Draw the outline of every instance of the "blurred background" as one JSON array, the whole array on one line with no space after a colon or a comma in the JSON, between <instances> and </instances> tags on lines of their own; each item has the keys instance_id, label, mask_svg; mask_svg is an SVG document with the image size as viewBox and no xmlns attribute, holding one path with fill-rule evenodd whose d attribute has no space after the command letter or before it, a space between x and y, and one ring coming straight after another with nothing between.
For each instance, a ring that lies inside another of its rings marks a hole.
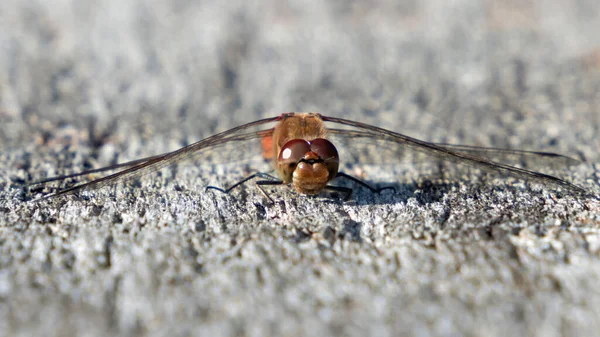
<instances>
[{"instance_id":1,"label":"blurred background","mask_svg":"<svg viewBox=\"0 0 600 337\"><path fill-rule=\"evenodd\" d=\"M104 138L127 136L116 143L137 143L137 137L161 136L177 143L189 143L221 129L286 111L317 111L329 115L349 117L428 140L511 147L580 151L592 157L598 145L598 93L600 6L594 1L231 1L52 1L24 2L11 0L0 3L1 46L0 105L5 126L2 131L4 144L63 142L105 142ZM78 134L84 128L91 134Z\"/></svg>"}]
</instances>

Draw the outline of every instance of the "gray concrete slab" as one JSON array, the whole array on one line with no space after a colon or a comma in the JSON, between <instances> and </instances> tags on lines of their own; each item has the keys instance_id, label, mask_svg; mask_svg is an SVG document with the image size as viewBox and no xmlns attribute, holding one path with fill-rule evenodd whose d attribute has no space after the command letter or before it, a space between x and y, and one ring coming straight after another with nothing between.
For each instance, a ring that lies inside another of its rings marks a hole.
<instances>
[{"instance_id":1,"label":"gray concrete slab","mask_svg":"<svg viewBox=\"0 0 600 337\"><path fill-rule=\"evenodd\" d=\"M271 206L251 184L228 196L204 190L207 185L228 186L252 170L264 170L258 147L232 147L117 185L35 204L24 184L44 177L108 165L173 150L228 128L286 111L313 111L372 124L429 141L559 152L585 161L574 167L552 167L551 161L532 163L541 171L555 174L599 194L600 8L596 1L353 1L207 1L101 1L0 1L0 331L7 336L205 335L210 336L328 335L371 336L508 336L594 336L599 329L600 299L600 208L597 198L567 194L554 188L422 160L394 162L387 151L356 151L340 143L346 170L378 186L393 185L397 192L375 195L358 187L348 203L329 193L307 198L285 188L268 189L276 202ZM373 165L367 160L373 156L383 157Z\"/></svg>"}]
</instances>

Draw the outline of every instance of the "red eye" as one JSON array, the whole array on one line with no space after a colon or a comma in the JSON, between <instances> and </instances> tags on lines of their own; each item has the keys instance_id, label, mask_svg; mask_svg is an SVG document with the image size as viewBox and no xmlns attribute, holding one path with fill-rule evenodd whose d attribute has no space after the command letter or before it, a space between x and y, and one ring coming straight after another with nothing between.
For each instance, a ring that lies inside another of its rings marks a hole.
<instances>
[{"instance_id":1,"label":"red eye","mask_svg":"<svg viewBox=\"0 0 600 337\"><path fill-rule=\"evenodd\" d=\"M323 160L329 171L330 177L335 177L338 171L339 167L339 156L336 148L331 142L326 139L318 138L311 141L311 146L310 150L317 154L319 158Z\"/></svg>"},{"instance_id":2,"label":"red eye","mask_svg":"<svg viewBox=\"0 0 600 337\"><path fill-rule=\"evenodd\" d=\"M279 156L278 161L283 164L292 163L296 164L298 162L311 150L311 146L306 140L300 139L294 139L287 142L281 149Z\"/></svg>"},{"instance_id":3,"label":"red eye","mask_svg":"<svg viewBox=\"0 0 600 337\"><path fill-rule=\"evenodd\" d=\"M316 153L322 160L327 161L331 159L338 159L338 153L336 148L331 142L326 139L321 138L317 138L310 142L310 150Z\"/></svg>"}]
</instances>

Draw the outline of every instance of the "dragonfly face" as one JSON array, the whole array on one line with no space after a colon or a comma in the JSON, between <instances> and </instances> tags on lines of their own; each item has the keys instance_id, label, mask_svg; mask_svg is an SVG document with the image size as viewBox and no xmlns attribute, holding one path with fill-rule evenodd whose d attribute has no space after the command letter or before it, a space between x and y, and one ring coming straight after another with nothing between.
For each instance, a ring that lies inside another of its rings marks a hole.
<instances>
[{"instance_id":1,"label":"dragonfly face","mask_svg":"<svg viewBox=\"0 0 600 337\"><path fill-rule=\"evenodd\" d=\"M281 178L284 182L293 184L294 188L300 193L309 194L315 194L322 190L327 184L332 179L337 175L339 164L339 156L337 150L333 144L326 139L322 138L318 138L313 140L295 139L288 141L282 148L278 157L276 167Z\"/></svg>"}]
</instances>

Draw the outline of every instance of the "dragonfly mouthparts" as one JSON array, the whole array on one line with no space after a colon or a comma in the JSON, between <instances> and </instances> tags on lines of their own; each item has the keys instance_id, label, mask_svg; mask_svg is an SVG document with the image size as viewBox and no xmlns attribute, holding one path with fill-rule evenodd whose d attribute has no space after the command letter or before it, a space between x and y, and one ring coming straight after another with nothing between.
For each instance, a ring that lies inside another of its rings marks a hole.
<instances>
[{"instance_id":1,"label":"dragonfly mouthparts","mask_svg":"<svg viewBox=\"0 0 600 337\"><path fill-rule=\"evenodd\" d=\"M316 159L303 159L305 158L299 160L301 161L298 162L303 162L311 164L320 163L324 163L324 160L320 158Z\"/></svg>"}]
</instances>

